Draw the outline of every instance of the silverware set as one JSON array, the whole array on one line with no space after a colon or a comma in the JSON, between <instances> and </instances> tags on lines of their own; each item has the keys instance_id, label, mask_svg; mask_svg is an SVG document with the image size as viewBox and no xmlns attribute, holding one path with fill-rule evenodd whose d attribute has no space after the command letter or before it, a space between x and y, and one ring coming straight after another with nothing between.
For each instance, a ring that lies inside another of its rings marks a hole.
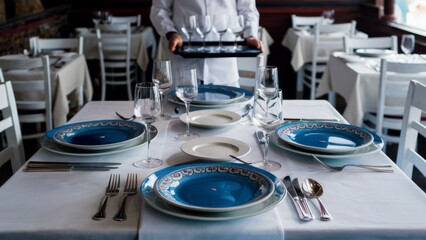
<instances>
[{"instance_id":1,"label":"silverware set","mask_svg":"<svg viewBox=\"0 0 426 240\"><path fill-rule=\"evenodd\" d=\"M321 215L320 218L323 221L328 221L332 219L331 215L329 213L319 198L323 192L322 186L316 181L312 179L308 179L302 183L302 186L299 182L298 178L291 180L290 176L286 176L283 180L287 190L290 195L295 207L299 217L303 221L310 221L315 219L309 204L307 198L316 198L319 203L319 207Z\"/></svg>"},{"instance_id":2,"label":"silverware set","mask_svg":"<svg viewBox=\"0 0 426 240\"><path fill-rule=\"evenodd\" d=\"M102 220L106 218L106 210L107 204L109 197L113 197L119 195L120 181L120 174L111 174L108 183L104 196L101 201L100 206L97 213L91 218L94 220ZM126 205L128 196L135 195L137 192L137 174L132 173L128 174L123 192L122 200L118 211L113 218L114 220L119 221L123 221L127 219L126 212Z\"/></svg>"}]
</instances>

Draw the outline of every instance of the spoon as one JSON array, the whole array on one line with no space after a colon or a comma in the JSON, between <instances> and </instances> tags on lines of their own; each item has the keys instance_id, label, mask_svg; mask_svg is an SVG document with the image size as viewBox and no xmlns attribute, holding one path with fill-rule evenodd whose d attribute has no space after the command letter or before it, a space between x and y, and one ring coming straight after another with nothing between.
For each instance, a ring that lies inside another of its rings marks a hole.
<instances>
[{"instance_id":1,"label":"spoon","mask_svg":"<svg viewBox=\"0 0 426 240\"><path fill-rule=\"evenodd\" d=\"M309 198L315 198L317 199L320 206L321 217L320 218L321 220L326 221L332 219L331 215L330 215L322 202L319 198L323 193L323 189L321 185L316 181L313 179L307 178L302 184L302 189L305 195Z\"/></svg>"}]
</instances>

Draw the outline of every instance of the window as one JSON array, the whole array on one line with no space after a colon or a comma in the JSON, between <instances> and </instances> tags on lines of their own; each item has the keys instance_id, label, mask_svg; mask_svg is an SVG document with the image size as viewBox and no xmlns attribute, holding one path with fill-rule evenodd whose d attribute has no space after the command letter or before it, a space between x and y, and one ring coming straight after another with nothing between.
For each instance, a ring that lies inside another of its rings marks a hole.
<instances>
[{"instance_id":1,"label":"window","mask_svg":"<svg viewBox=\"0 0 426 240\"><path fill-rule=\"evenodd\" d=\"M394 15L396 19L395 21L399 23L407 25L411 27L426 30L426 0L395 0L395 8Z\"/></svg>"}]
</instances>

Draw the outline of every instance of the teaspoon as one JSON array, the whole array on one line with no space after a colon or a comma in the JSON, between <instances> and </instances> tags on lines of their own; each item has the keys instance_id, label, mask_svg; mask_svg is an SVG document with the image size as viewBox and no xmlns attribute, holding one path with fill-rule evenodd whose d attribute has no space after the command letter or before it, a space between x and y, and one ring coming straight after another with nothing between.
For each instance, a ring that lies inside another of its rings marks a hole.
<instances>
[{"instance_id":1,"label":"teaspoon","mask_svg":"<svg viewBox=\"0 0 426 240\"><path fill-rule=\"evenodd\" d=\"M326 221L332 219L331 215L330 215L322 202L319 198L323 193L323 189L321 185L316 181L313 179L307 178L302 184L302 189L305 195L310 198L316 198L318 201L320 208L321 216L321 220Z\"/></svg>"}]
</instances>

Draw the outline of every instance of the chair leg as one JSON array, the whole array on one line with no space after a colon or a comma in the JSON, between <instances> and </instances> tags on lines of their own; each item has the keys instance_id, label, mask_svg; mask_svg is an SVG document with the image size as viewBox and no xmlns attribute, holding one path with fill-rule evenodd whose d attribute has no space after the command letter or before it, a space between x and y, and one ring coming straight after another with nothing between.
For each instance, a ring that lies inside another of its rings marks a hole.
<instances>
[{"instance_id":1,"label":"chair leg","mask_svg":"<svg viewBox=\"0 0 426 240\"><path fill-rule=\"evenodd\" d=\"M297 90L296 97L299 98L303 98L303 91L304 86L303 82L304 76L304 67L302 66L297 72Z\"/></svg>"},{"instance_id":2,"label":"chair leg","mask_svg":"<svg viewBox=\"0 0 426 240\"><path fill-rule=\"evenodd\" d=\"M336 93L334 91L330 91L328 94L328 100L333 107L337 106L336 105Z\"/></svg>"}]
</instances>

